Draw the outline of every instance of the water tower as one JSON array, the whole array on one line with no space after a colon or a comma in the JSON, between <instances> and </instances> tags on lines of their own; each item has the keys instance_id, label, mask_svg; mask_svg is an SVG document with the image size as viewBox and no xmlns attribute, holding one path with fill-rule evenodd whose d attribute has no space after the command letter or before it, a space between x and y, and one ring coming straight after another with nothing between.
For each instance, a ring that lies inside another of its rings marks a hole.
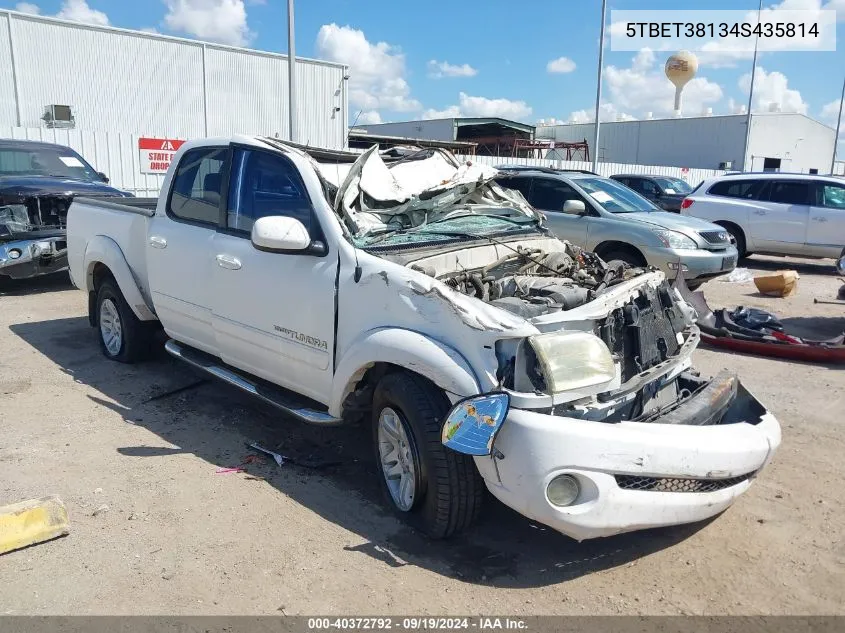
<instances>
[{"instance_id":1,"label":"water tower","mask_svg":"<svg viewBox=\"0 0 845 633\"><path fill-rule=\"evenodd\" d=\"M681 111L681 97L683 90L686 85L696 74L698 67L698 61L696 56L692 53L688 51L681 51L669 57L665 65L665 73L667 77L676 87L674 107L676 115L679 115Z\"/></svg>"}]
</instances>

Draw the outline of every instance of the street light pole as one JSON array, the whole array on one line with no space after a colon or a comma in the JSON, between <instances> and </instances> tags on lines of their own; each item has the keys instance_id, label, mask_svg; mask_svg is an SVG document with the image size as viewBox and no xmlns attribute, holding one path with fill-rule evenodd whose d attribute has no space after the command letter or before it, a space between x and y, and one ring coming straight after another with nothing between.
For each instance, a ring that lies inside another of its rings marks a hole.
<instances>
[{"instance_id":1,"label":"street light pole","mask_svg":"<svg viewBox=\"0 0 845 633\"><path fill-rule=\"evenodd\" d=\"M834 146L830 174L833 175L835 171L835 165L837 156L837 152L841 122L843 110L843 102L845 102L845 80L843 80L843 87L840 101L840 105L836 128L836 133L834 139Z\"/></svg>"},{"instance_id":2,"label":"street light pole","mask_svg":"<svg viewBox=\"0 0 845 633\"><path fill-rule=\"evenodd\" d=\"M600 134L600 109L602 89L603 59L605 36L606 14L606 0L602 0L601 23L600 48L598 60L597 89L595 109L595 126L593 151L592 170L597 173L598 154L598 150Z\"/></svg>"},{"instance_id":3,"label":"street light pole","mask_svg":"<svg viewBox=\"0 0 845 633\"><path fill-rule=\"evenodd\" d=\"M294 12L294 0L288 0L288 61L289 83L289 140L293 142L297 142L297 135L296 124L297 120L296 107L296 89L295 60L295 35Z\"/></svg>"},{"instance_id":4,"label":"street light pole","mask_svg":"<svg viewBox=\"0 0 845 633\"><path fill-rule=\"evenodd\" d=\"M745 143L743 157L743 166L742 171L746 171L745 163L747 162L750 141L752 118L752 109L754 85L756 74L757 60L758 52L759 34L755 40L755 45L753 57L751 79L747 109L747 115ZM762 4L763 0L760 0L758 8L758 25L761 19ZM753 169L753 164L750 164L749 170Z\"/></svg>"}]
</instances>

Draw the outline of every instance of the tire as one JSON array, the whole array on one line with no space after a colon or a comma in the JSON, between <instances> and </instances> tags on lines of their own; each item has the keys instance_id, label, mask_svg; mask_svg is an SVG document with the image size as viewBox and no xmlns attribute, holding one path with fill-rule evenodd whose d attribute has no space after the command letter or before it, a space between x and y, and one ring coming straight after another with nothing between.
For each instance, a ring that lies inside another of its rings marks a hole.
<instances>
[{"instance_id":1,"label":"tire","mask_svg":"<svg viewBox=\"0 0 845 633\"><path fill-rule=\"evenodd\" d=\"M602 256L602 259L612 267L620 262L632 267L642 267L646 265L643 261L642 257L632 252L625 250L613 250Z\"/></svg>"},{"instance_id":2,"label":"tire","mask_svg":"<svg viewBox=\"0 0 845 633\"><path fill-rule=\"evenodd\" d=\"M689 290L694 291L698 290L705 282L701 281L702 282L687 282L687 286Z\"/></svg>"},{"instance_id":3,"label":"tire","mask_svg":"<svg viewBox=\"0 0 845 633\"><path fill-rule=\"evenodd\" d=\"M450 404L444 393L426 379L410 373L399 372L385 375L374 391L372 425L377 471L381 486L394 513L407 523L434 539L447 538L468 528L478 517L484 498L484 484L471 457L448 449L441 442L441 429L443 421L450 408ZM405 460L391 458L398 457L395 440L402 440L402 436L391 438L379 429L383 425L401 429L404 434ZM409 499L407 493L400 502L394 495L398 492L401 498L401 481L403 476L414 485ZM402 472L393 472L394 493L388 478L387 468Z\"/></svg>"},{"instance_id":4,"label":"tire","mask_svg":"<svg viewBox=\"0 0 845 633\"><path fill-rule=\"evenodd\" d=\"M152 340L152 329L146 324L139 320L128 305L114 280L110 278L102 282L97 292L96 309L97 332L102 353L111 360L126 363L133 363L148 357Z\"/></svg>"},{"instance_id":5,"label":"tire","mask_svg":"<svg viewBox=\"0 0 845 633\"><path fill-rule=\"evenodd\" d=\"M728 232L733 239L738 252L738 258L741 259L745 258L751 255L752 253L747 252L747 244L743 231L736 226L731 224L722 224L721 226Z\"/></svg>"}]
</instances>

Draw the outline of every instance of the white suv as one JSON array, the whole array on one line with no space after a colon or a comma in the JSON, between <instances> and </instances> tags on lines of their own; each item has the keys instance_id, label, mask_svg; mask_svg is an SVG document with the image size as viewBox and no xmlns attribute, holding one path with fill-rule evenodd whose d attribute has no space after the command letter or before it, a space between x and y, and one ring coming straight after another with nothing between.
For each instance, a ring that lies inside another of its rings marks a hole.
<instances>
[{"instance_id":1,"label":"white suv","mask_svg":"<svg viewBox=\"0 0 845 633\"><path fill-rule=\"evenodd\" d=\"M756 252L769 254L835 258L842 256L845 245L845 179L814 175L767 173L745 173L704 180L682 203L680 213L708 220L725 227L735 239L740 256L746 256Z\"/></svg>"}]
</instances>

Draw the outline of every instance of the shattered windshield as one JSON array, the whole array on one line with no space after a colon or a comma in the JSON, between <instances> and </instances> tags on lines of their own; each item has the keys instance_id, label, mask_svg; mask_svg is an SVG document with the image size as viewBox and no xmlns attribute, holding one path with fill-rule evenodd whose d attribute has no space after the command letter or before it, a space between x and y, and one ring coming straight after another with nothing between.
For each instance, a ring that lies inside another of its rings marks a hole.
<instances>
[{"instance_id":1,"label":"shattered windshield","mask_svg":"<svg viewBox=\"0 0 845 633\"><path fill-rule=\"evenodd\" d=\"M442 242L463 238L500 236L515 232L536 231L539 223L535 219L522 216L512 217L505 215L490 215L474 213L460 214L456 213L454 216L414 227L402 228L387 228L361 236L355 236L353 239L357 247L387 246L419 243Z\"/></svg>"},{"instance_id":2,"label":"shattered windshield","mask_svg":"<svg viewBox=\"0 0 845 633\"><path fill-rule=\"evenodd\" d=\"M498 169L470 160L461 161L445 150L421 150L397 159L378 152L378 146L364 152L351 166L342 170L336 165L317 163L317 169L328 184L337 188L333 204L355 243L362 247L444 241L518 231L535 231L543 216L531 207L519 192L502 188L494 180L499 174Z\"/></svg>"}]
</instances>

